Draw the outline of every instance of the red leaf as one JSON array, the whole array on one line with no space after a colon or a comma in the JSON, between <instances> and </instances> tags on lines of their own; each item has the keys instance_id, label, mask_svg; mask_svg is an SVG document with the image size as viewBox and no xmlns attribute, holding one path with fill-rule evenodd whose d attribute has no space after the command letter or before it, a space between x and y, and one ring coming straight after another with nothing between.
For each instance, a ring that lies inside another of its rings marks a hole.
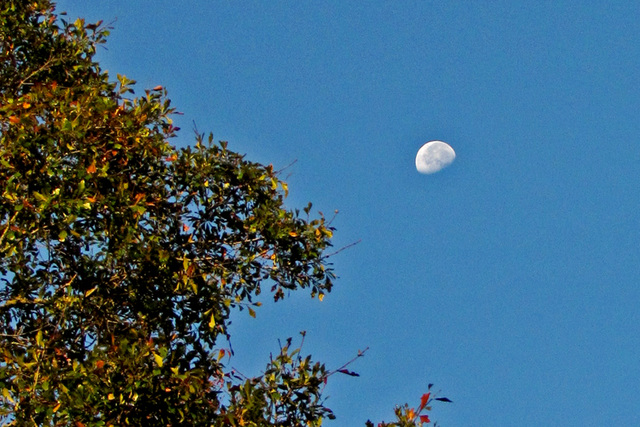
<instances>
[{"instance_id":1,"label":"red leaf","mask_svg":"<svg viewBox=\"0 0 640 427\"><path fill-rule=\"evenodd\" d=\"M430 423L430 419L429 419L428 415L421 415L420 417L420 421L423 423Z\"/></svg>"},{"instance_id":2,"label":"red leaf","mask_svg":"<svg viewBox=\"0 0 640 427\"><path fill-rule=\"evenodd\" d=\"M350 371L346 369L340 369L336 372L338 372L351 376L359 376L359 374L355 372Z\"/></svg>"},{"instance_id":3,"label":"red leaf","mask_svg":"<svg viewBox=\"0 0 640 427\"><path fill-rule=\"evenodd\" d=\"M421 397L421 400L420 407L423 408L425 407L429 400L430 396L430 392L425 394Z\"/></svg>"}]
</instances>

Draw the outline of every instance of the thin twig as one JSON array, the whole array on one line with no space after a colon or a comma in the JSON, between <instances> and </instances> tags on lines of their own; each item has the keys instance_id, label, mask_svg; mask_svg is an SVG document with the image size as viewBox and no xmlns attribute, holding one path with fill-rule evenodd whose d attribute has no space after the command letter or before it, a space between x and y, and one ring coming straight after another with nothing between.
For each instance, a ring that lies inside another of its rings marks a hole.
<instances>
[{"instance_id":1,"label":"thin twig","mask_svg":"<svg viewBox=\"0 0 640 427\"><path fill-rule=\"evenodd\" d=\"M21 87L26 84L27 80L28 80L35 75L42 71L49 66L50 66L54 59L55 58L51 57L47 59L47 60L42 66L35 70L19 82L19 87Z\"/></svg>"},{"instance_id":2,"label":"thin twig","mask_svg":"<svg viewBox=\"0 0 640 427\"><path fill-rule=\"evenodd\" d=\"M323 256L321 259L326 259L339 253L343 251L360 243L361 241L361 239L358 240L350 244L345 246L334 252Z\"/></svg>"},{"instance_id":3,"label":"thin twig","mask_svg":"<svg viewBox=\"0 0 640 427\"><path fill-rule=\"evenodd\" d=\"M299 161L296 159L284 167L274 172L274 174L278 175L283 171L289 168Z\"/></svg>"},{"instance_id":4,"label":"thin twig","mask_svg":"<svg viewBox=\"0 0 640 427\"><path fill-rule=\"evenodd\" d=\"M344 369L354 362L359 358L364 357L365 352L369 350L369 347L367 347L363 350L358 350L358 354L340 367L330 372L327 376L328 377Z\"/></svg>"}]
</instances>

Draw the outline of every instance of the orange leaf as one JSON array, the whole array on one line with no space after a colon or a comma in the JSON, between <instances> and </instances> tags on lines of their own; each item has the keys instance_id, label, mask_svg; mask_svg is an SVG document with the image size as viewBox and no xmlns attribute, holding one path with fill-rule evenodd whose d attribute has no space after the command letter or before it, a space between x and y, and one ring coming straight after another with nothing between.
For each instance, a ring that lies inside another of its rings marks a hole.
<instances>
[{"instance_id":1,"label":"orange leaf","mask_svg":"<svg viewBox=\"0 0 640 427\"><path fill-rule=\"evenodd\" d=\"M136 194L136 195L134 199L134 205L138 203L144 196L144 194L143 193L140 193Z\"/></svg>"},{"instance_id":2,"label":"orange leaf","mask_svg":"<svg viewBox=\"0 0 640 427\"><path fill-rule=\"evenodd\" d=\"M24 102L22 105L23 108L26 109L27 109L31 107L31 104L27 102Z\"/></svg>"},{"instance_id":3,"label":"orange leaf","mask_svg":"<svg viewBox=\"0 0 640 427\"><path fill-rule=\"evenodd\" d=\"M98 360L96 363L96 368L101 369L104 367L105 362L101 360Z\"/></svg>"},{"instance_id":4,"label":"orange leaf","mask_svg":"<svg viewBox=\"0 0 640 427\"><path fill-rule=\"evenodd\" d=\"M20 119L18 117L14 116L10 116L9 119L10 123L14 124L18 124L20 121Z\"/></svg>"},{"instance_id":5,"label":"orange leaf","mask_svg":"<svg viewBox=\"0 0 640 427\"><path fill-rule=\"evenodd\" d=\"M164 88L160 85L157 86L152 89L155 91L159 91L163 89Z\"/></svg>"},{"instance_id":6,"label":"orange leaf","mask_svg":"<svg viewBox=\"0 0 640 427\"><path fill-rule=\"evenodd\" d=\"M91 165L86 169L87 173L92 174L96 172L97 171L95 163L95 161L93 161Z\"/></svg>"}]
</instances>

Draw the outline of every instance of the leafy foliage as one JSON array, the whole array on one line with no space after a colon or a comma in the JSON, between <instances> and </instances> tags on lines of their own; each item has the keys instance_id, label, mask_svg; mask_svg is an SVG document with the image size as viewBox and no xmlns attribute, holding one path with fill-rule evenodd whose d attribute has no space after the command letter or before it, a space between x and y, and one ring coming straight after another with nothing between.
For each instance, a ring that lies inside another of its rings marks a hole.
<instances>
[{"instance_id":1,"label":"leafy foliage","mask_svg":"<svg viewBox=\"0 0 640 427\"><path fill-rule=\"evenodd\" d=\"M419 427L432 422L427 412L431 411L433 401L446 402L451 403L452 401L445 397L437 397L431 390L433 384L428 384L428 392L422 395L421 398L420 403L417 408L411 407L407 404L395 408L396 421L391 423L380 422L377 427ZM366 421L366 427L372 427L375 425L370 421ZM433 427L437 426L437 422L435 422Z\"/></svg>"},{"instance_id":2,"label":"leafy foliage","mask_svg":"<svg viewBox=\"0 0 640 427\"><path fill-rule=\"evenodd\" d=\"M271 167L249 162L222 143L197 133L195 146L178 150L168 142L177 130L170 117L174 111L163 87L155 87L136 98L132 88L135 82L119 74L115 83L93 58L97 47L104 42L109 30L102 23L68 22L56 15L50 0L5 0L0 10L0 421L15 425L307 425L314 426L333 416L320 397L328 377L335 373L299 353L288 340L259 377L246 378L224 365L231 311L247 309L255 317L256 297L266 288L277 302L289 291L304 289L320 299L331 290L334 275L326 256L333 230L323 217L310 218L311 204L301 212L283 207L288 188ZM339 372L354 376L344 365Z\"/></svg>"},{"instance_id":3,"label":"leafy foliage","mask_svg":"<svg viewBox=\"0 0 640 427\"><path fill-rule=\"evenodd\" d=\"M256 164L199 135L195 147L177 150L166 141L176 132L169 117L173 111L161 86L138 98L127 98L134 82L120 75L114 84L91 58L108 31L99 24L58 22L49 2L4 2L0 24L2 41L0 131L0 199L1 345L4 360L0 365L1 413L20 422L55 425L76 422L94 424L174 424L218 421L229 424L266 420L277 425L281 413L303 401L297 413L312 421L329 412L319 404L317 384L324 368L307 360L294 366L285 352L271 362L264 377L238 386L218 358L217 338L227 336L230 310L248 308L253 315L252 300L267 282L278 301L287 289L310 288L312 296L331 291L333 275L323 255L333 231L322 218L310 220L282 207L286 188L271 168ZM292 386L295 392L305 396L305 401L272 391L273 384Z\"/></svg>"}]
</instances>

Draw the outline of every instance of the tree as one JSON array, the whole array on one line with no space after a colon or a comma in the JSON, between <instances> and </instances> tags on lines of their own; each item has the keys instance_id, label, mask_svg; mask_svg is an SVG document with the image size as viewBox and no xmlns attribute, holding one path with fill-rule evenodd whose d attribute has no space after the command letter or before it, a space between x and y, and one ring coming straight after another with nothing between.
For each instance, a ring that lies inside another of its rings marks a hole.
<instances>
[{"instance_id":1,"label":"tree","mask_svg":"<svg viewBox=\"0 0 640 427\"><path fill-rule=\"evenodd\" d=\"M178 129L170 121L173 111L164 88L158 86L135 98L132 86L135 82L119 75L115 83L93 58L97 47L104 42L109 30L102 23L68 22L58 17L50 0L5 0L0 11L0 393L0 420L14 425L320 425L323 418L334 418L321 397L325 382L335 372L305 356L288 339L260 376L246 379L224 365L230 313L237 308L255 316L256 298L266 287L279 302L289 290L305 289L320 300L332 288L334 276L327 254L333 230L323 217L311 217L311 203L302 211L284 208L287 186L270 166L254 163L228 149L227 143L197 133L195 146L177 149L168 142Z\"/></svg>"}]
</instances>

